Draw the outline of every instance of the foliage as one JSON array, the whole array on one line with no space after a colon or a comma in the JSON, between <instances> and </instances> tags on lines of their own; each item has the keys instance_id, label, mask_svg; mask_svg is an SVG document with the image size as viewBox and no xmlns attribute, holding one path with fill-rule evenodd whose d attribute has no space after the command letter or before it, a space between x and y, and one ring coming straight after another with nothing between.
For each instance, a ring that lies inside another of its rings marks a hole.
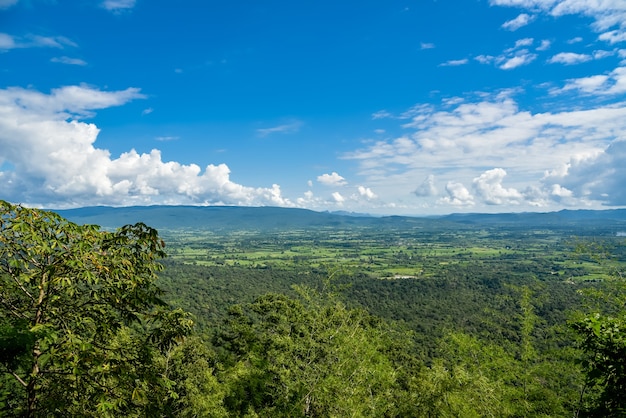
<instances>
[{"instance_id":1,"label":"foliage","mask_svg":"<svg viewBox=\"0 0 626 418\"><path fill-rule=\"evenodd\" d=\"M149 396L173 384L152 366L155 357L169 350L191 330L192 322L183 311L169 309L161 299L162 290L154 284L161 265L156 261L164 256L163 243L155 230L143 224L128 225L115 232L106 232L93 225L78 226L53 213L0 202L0 359L3 385L0 391L0 408L5 414L18 415L130 416L145 413L150 407Z\"/></svg>"},{"instance_id":2,"label":"foliage","mask_svg":"<svg viewBox=\"0 0 626 418\"><path fill-rule=\"evenodd\" d=\"M606 278L596 286L583 292L585 296L584 305L585 312L579 312L571 319L570 327L577 333L584 356L581 362L586 374L587 385L581 397L580 409L583 415L597 417L620 417L626 415L626 310L624 306L626 295L626 285L622 271L622 266L617 258L617 247L609 247L606 243L594 241L578 241L574 253L577 257L590 260L600 265L607 274Z\"/></svg>"},{"instance_id":3,"label":"foliage","mask_svg":"<svg viewBox=\"0 0 626 418\"><path fill-rule=\"evenodd\" d=\"M626 314L622 303L626 294L619 272L626 254L615 239L596 240L593 248L576 245L577 260L565 257L572 243L561 238L574 232L573 227L528 231L525 226L477 226L470 223L404 223L405 228L347 226L275 231L232 231L227 235L205 231L168 232L174 258L161 264L165 245L155 230L140 223L110 233L95 226L78 226L52 213L0 203L0 416L74 416L279 417L283 416L500 417L623 416L625 402ZM582 365L574 361L581 357L565 327L569 312L580 307L580 289L586 289L586 311L570 322L584 353ZM171 308L161 300L193 312L203 333L192 335L192 323L186 311ZM598 231L586 227L587 236Z\"/></svg>"},{"instance_id":4,"label":"foliage","mask_svg":"<svg viewBox=\"0 0 626 418\"><path fill-rule=\"evenodd\" d=\"M235 414L255 413L261 416L316 416L320 417L339 416L393 416L396 409L394 398L398 392L396 367L385 351L390 347L389 337L379 322L362 310L351 310L331 296L323 297L309 288L299 287L300 299L293 299L283 295L269 294L261 297L251 304L233 306L229 327L221 339L231 356L229 363L233 365L226 377L230 392L226 399L227 406Z\"/></svg>"},{"instance_id":5,"label":"foliage","mask_svg":"<svg viewBox=\"0 0 626 418\"><path fill-rule=\"evenodd\" d=\"M590 389L596 389L600 392L593 400L588 412L590 416L605 417L620 417L626 415L626 313L622 313L619 317L606 316L596 313L586 315L572 324L573 328L578 332L582 339L581 346L586 354L583 365L587 373L587 378Z\"/></svg>"}]
</instances>

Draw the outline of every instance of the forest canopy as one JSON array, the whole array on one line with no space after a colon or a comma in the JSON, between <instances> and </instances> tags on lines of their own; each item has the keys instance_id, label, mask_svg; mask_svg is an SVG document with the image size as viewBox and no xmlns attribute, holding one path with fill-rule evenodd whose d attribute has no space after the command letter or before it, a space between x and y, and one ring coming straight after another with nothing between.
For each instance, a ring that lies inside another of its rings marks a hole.
<instances>
[{"instance_id":1,"label":"forest canopy","mask_svg":"<svg viewBox=\"0 0 626 418\"><path fill-rule=\"evenodd\" d=\"M54 213L0 202L0 416L326 417L331 416L497 417L622 416L626 403L624 396L626 339L623 301L626 293L620 273L624 259L620 241L574 245L565 232L546 229L530 233L525 228L435 227L427 232L421 222L414 229L346 228L254 233L245 231L213 236L210 232L168 231L164 237L173 256L165 260L165 241L156 230L140 222L111 231L92 225L77 225Z\"/></svg>"}]
</instances>

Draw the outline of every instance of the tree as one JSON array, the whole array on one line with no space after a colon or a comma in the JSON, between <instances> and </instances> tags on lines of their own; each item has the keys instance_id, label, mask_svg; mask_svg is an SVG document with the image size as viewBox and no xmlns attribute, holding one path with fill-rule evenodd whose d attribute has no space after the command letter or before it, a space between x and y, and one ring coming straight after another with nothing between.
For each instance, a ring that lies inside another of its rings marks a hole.
<instances>
[{"instance_id":1,"label":"tree","mask_svg":"<svg viewBox=\"0 0 626 418\"><path fill-rule=\"evenodd\" d=\"M321 295L309 288L295 287L301 297L297 299L277 294L268 294L247 305L235 305L231 310L231 320L222 340L222 347L233 355L224 377L228 390L224 405L235 415L280 417L317 416L397 416L396 396L399 390L396 366L386 353L390 345L389 334L376 319L361 310L349 309L332 296Z\"/></svg>"},{"instance_id":2,"label":"tree","mask_svg":"<svg viewBox=\"0 0 626 418\"><path fill-rule=\"evenodd\" d=\"M603 281L583 291L585 298L585 313L578 312L569 323L578 336L580 345L584 353L582 365L586 374L586 385L581 395L580 415L595 417L622 417L626 415L626 310L623 305L626 298L626 282L621 270L622 266L611 253L611 249L601 242L580 242L574 250L579 257L595 262L606 275Z\"/></svg>"},{"instance_id":3,"label":"tree","mask_svg":"<svg viewBox=\"0 0 626 418\"><path fill-rule=\"evenodd\" d=\"M600 417L623 417L626 413L626 331L626 313L618 316L606 316L596 312L585 316L574 322L572 326L578 333L581 338L581 346L586 355L583 361L583 365L587 374L587 386L596 393L592 393L591 407L586 412L587 416Z\"/></svg>"},{"instance_id":4,"label":"tree","mask_svg":"<svg viewBox=\"0 0 626 418\"><path fill-rule=\"evenodd\" d=\"M0 365L2 372L0 394L0 411L24 416L53 415L108 416L133 415L150 408L150 396L174 385L151 366L154 355L171 350L174 344L191 331L192 322L184 311L170 309L160 298L162 292L155 282L161 266L157 261L164 256L164 243L159 237L157 231L141 223L125 226L114 232L103 231L93 225L77 225L52 212L31 209L0 201Z\"/></svg>"}]
</instances>

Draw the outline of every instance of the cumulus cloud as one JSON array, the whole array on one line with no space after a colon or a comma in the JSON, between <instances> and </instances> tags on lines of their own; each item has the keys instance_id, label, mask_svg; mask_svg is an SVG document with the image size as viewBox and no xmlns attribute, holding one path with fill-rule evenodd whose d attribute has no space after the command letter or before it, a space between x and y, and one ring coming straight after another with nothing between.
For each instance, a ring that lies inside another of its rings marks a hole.
<instances>
[{"instance_id":1,"label":"cumulus cloud","mask_svg":"<svg viewBox=\"0 0 626 418\"><path fill-rule=\"evenodd\" d=\"M498 56L488 55L479 55L474 57L475 60L482 64L492 64L503 70L509 70L529 64L537 58L537 54L531 53L527 47L531 46L534 42L534 38L524 38L516 41L514 46L506 49ZM549 41L542 41L541 45L536 49L539 50L549 47Z\"/></svg>"},{"instance_id":2,"label":"cumulus cloud","mask_svg":"<svg viewBox=\"0 0 626 418\"><path fill-rule=\"evenodd\" d=\"M601 201L607 205L622 206L626 205L626 190L623 183L626 178L626 139L622 135L622 139L614 141L603 151L585 156L572 158L567 164L565 171L552 173L546 177L545 182L554 184L553 195L569 197L573 195L584 199Z\"/></svg>"},{"instance_id":3,"label":"cumulus cloud","mask_svg":"<svg viewBox=\"0 0 626 418\"><path fill-rule=\"evenodd\" d=\"M507 30L514 31L520 28L529 24L535 17L529 15L525 13L522 13L515 18L506 22L501 27Z\"/></svg>"},{"instance_id":4,"label":"cumulus cloud","mask_svg":"<svg viewBox=\"0 0 626 418\"><path fill-rule=\"evenodd\" d=\"M554 183L573 191L572 198L584 203L588 199L564 181L573 162L599 155L614 141L626 139L626 104L597 105L582 109L535 113L520 108L513 98L514 92L510 91L491 95L477 95L475 102L468 99L447 100L439 106L415 106L406 112L403 127L409 132L398 138L390 138L366 143L361 149L345 154L344 158L358 161L360 175L365 176L367 182L380 190L399 189L403 188L421 198L419 202L458 205L482 204L497 205L517 204L527 207L548 207L558 201L552 191ZM436 191L433 171L442 184L447 184L445 190L446 196L435 201ZM472 180L473 194L461 187L463 179ZM609 88L605 78L594 83L594 89ZM588 195L600 202L613 201L599 194ZM503 181L508 172L507 180L512 184L505 186ZM615 89L616 82L612 81L610 88ZM484 167L498 167L486 171Z\"/></svg>"},{"instance_id":5,"label":"cumulus cloud","mask_svg":"<svg viewBox=\"0 0 626 418\"><path fill-rule=\"evenodd\" d=\"M496 61L496 57L495 56L487 55L479 55L473 58L481 64L490 64Z\"/></svg>"},{"instance_id":6,"label":"cumulus cloud","mask_svg":"<svg viewBox=\"0 0 626 418\"><path fill-rule=\"evenodd\" d=\"M505 58L503 63L499 67L500 69L507 70L513 69L522 66L527 65L536 59L537 55L531 53L527 50L524 49L515 53L515 55L511 57Z\"/></svg>"},{"instance_id":7,"label":"cumulus cloud","mask_svg":"<svg viewBox=\"0 0 626 418\"><path fill-rule=\"evenodd\" d=\"M550 15L556 18L567 15L583 15L591 18L593 22L592 27L596 32L600 33L599 39L612 43L623 42L626 38L626 8L623 1L619 0L598 1L596 0L490 0L490 4L499 6L523 8L535 13L542 12Z\"/></svg>"},{"instance_id":8,"label":"cumulus cloud","mask_svg":"<svg viewBox=\"0 0 626 418\"><path fill-rule=\"evenodd\" d=\"M121 105L144 96L137 89L131 88L119 91L104 91L86 86L68 86L53 90L50 94L18 88L0 89L0 148L4 151L0 157L0 194L8 200L51 207L80 206L98 204L120 205L137 204L223 204L292 206L290 201L282 197L280 188L277 184L269 188L251 188L230 181L230 170L225 164L209 165L203 170L195 164L186 165L171 161L164 161L159 150L141 154L132 149L113 159L108 151L95 146L99 130L95 125L80 120L98 109Z\"/></svg>"},{"instance_id":9,"label":"cumulus cloud","mask_svg":"<svg viewBox=\"0 0 626 418\"><path fill-rule=\"evenodd\" d=\"M625 32L623 28L619 30L614 30L601 34L599 37L600 40L606 41L611 44L614 44L626 41L626 30Z\"/></svg>"},{"instance_id":10,"label":"cumulus cloud","mask_svg":"<svg viewBox=\"0 0 626 418\"><path fill-rule=\"evenodd\" d=\"M474 206L474 198L471 194L462 183L451 181L447 183L447 184L445 189L449 196L444 197L439 200L439 203L455 206Z\"/></svg>"},{"instance_id":11,"label":"cumulus cloud","mask_svg":"<svg viewBox=\"0 0 626 418\"><path fill-rule=\"evenodd\" d=\"M414 194L419 197L432 196L436 196L438 192L435 184L435 176L431 174L415 189Z\"/></svg>"},{"instance_id":12,"label":"cumulus cloud","mask_svg":"<svg viewBox=\"0 0 626 418\"><path fill-rule=\"evenodd\" d=\"M555 55L551 57L548 61L550 63L558 63L566 65L570 65L577 64L589 61L593 58L591 55L568 52L563 52Z\"/></svg>"},{"instance_id":13,"label":"cumulus cloud","mask_svg":"<svg viewBox=\"0 0 626 418\"><path fill-rule=\"evenodd\" d=\"M531 46L533 44L534 40L533 38L522 38L524 39L520 39L515 42L515 46L507 51L508 52L514 51L516 49L527 46Z\"/></svg>"},{"instance_id":14,"label":"cumulus cloud","mask_svg":"<svg viewBox=\"0 0 626 418\"><path fill-rule=\"evenodd\" d=\"M318 182L327 186L339 186L344 185L347 183L344 177L340 176L338 173L334 172L330 173L332 174L324 174L317 177Z\"/></svg>"},{"instance_id":15,"label":"cumulus cloud","mask_svg":"<svg viewBox=\"0 0 626 418\"><path fill-rule=\"evenodd\" d=\"M535 49L538 51L545 51L549 49L551 45L551 41L549 40L543 40L539 43L541 44Z\"/></svg>"},{"instance_id":16,"label":"cumulus cloud","mask_svg":"<svg viewBox=\"0 0 626 418\"><path fill-rule=\"evenodd\" d=\"M567 52L559 53L555 55L548 60L549 63L559 63L569 65L577 64L589 61L595 59L604 58L612 53L605 51L596 51L593 55L587 54L575 53Z\"/></svg>"},{"instance_id":17,"label":"cumulus cloud","mask_svg":"<svg viewBox=\"0 0 626 418\"><path fill-rule=\"evenodd\" d=\"M503 168L495 168L494 169L486 171L476 178L473 181L474 188L478 196L482 198L484 202L490 205L513 204L519 204L523 197L520 192L513 188L508 188L503 187L502 182L507 173Z\"/></svg>"},{"instance_id":18,"label":"cumulus cloud","mask_svg":"<svg viewBox=\"0 0 626 418\"><path fill-rule=\"evenodd\" d=\"M552 90L552 94L558 94L567 91L577 91L582 93L603 96L613 96L626 93L626 67L618 67L607 74L603 74L580 78L567 80L566 84L561 88Z\"/></svg>"},{"instance_id":19,"label":"cumulus cloud","mask_svg":"<svg viewBox=\"0 0 626 418\"><path fill-rule=\"evenodd\" d=\"M377 198L376 194L369 188L367 187L362 186L358 186L357 190L358 192L358 196L366 199L369 200Z\"/></svg>"},{"instance_id":20,"label":"cumulus cloud","mask_svg":"<svg viewBox=\"0 0 626 418\"><path fill-rule=\"evenodd\" d=\"M345 199L339 192L333 192L332 195L331 195L335 203L341 205L344 203Z\"/></svg>"}]
</instances>

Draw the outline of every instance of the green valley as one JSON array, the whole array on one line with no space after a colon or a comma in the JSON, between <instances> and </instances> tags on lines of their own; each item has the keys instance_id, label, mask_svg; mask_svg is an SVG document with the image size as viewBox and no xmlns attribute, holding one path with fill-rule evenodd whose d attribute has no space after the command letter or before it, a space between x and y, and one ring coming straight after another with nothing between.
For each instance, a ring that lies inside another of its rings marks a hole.
<instances>
[{"instance_id":1,"label":"green valley","mask_svg":"<svg viewBox=\"0 0 626 418\"><path fill-rule=\"evenodd\" d=\"M80 226L55 215L4 204L2 236L0 350L3 369L0 390L0 416L148 416L249 417L310 416L521 417L622 416L623 355L626 350L623 270L626 262L623 233L626 223L622 211L502 215L454 215L436 218L378 218L270 208L94 208L61 213L77 223L100 223L103 227ZM158 225L159 232L141 224L115 231L114 219ZM45 288L42 299L30 297Z\"/></svg>"}]
</instances>

